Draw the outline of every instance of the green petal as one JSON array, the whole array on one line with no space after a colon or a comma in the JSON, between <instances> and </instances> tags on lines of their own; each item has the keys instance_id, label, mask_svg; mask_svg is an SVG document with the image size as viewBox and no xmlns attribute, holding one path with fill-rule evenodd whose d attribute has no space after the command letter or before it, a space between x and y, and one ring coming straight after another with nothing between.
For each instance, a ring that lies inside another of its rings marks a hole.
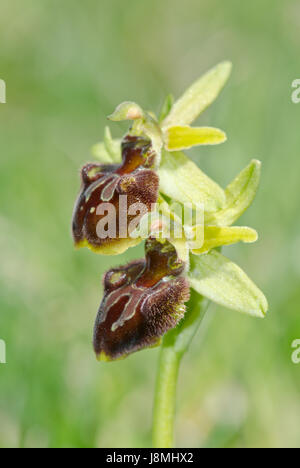
<instances>
[{"instance_id":1,"label":"green petal","mask_svg":"<svg viewBox=\"0 0 300 468\"><path fill-rule=\"evenodd\" d=\"M204 296L217 303L225 307L244 313L259 317L264 317L268 309L268 304L264 295L239 267L221 254L213 249L210 253L197 256L191 255L191 267L189 276L191 287Z\"/></svg>"},{"instance_id":2,"label":"green petal","mask_svg":"<svg viewBox=\"0 0 300 468\"><path fill-rule=\"evenodd\" d=\"M251 204L256 194L259 184L261 169L261 163L257 160L252 160L250 164L233 180L225 190L226 200L225 207L215 213L207 213L205 217L205 224L228 226L235 222Z\"/></svg>"},{"instance_id":3,"label":"green petal","mask_svg":"<svg viewBox=\"0 0 300 468\"><path fill-rule=\"evenodd\" d=\"M203 203L206 211L215 211L223 207L226 199L224 191L213 181L201 171L195 163L194 163L181 152L170 153L163 150L161 164L158 172L160 179L160 191L169 197L181 203Z\"/></svg>"},{"instance_id":4,"label":"green petal","mask_svg":"<svg viewBox=\"0 0 300 468\"><path fill-rule=\"evenodd\" d=\"M214 68L209 71L197 81L176 101L167 117L165 119L162 124L163 128L176 125L186 125L192 122L214 101L225 84L230 74L232 66L230 62L222 62Z\"/></svg>"},{"instance_id":5,"label":"green petal","mask_svg":"<svg viewBox=\"0 0 300 468\"><path fill-rule=\"evenodd\" d=\"M204 241L202 247L198 249L193 248L192 253L198 255L207 252L212 249L220 246L233 244L241 241L247 243L251 243L256 241L258 237L257 233L255 230L248 227L226 227L208 226L204 226Z\"/></svg>"},{"instance_id":6,"label":"green petal","mask_svg":"<svg viewBox=\"0 0 300 468\"><path fill-rule=\"evenodd\" d=\"M214 145L222 143L227 140L226 134L222 131L216 128L210 127L201 127L179 126L174 126L166 129L164 136L165 137L166 149L170 151L176 151L190 148L197 145Z\"/></svg>"},{"instance_id":7,"label":"green petal","mask_svg":"<svg viewBox=\"0 0 300 468\"><path fill-rule=\"evenodd\" d=\"M92 149L92 154L103 163L108 163L106 164L115 163L119 163L121 160L121 139L112 139L109 127L105 127L104 141L93 146Z\"/></svg>"}]
</instances>

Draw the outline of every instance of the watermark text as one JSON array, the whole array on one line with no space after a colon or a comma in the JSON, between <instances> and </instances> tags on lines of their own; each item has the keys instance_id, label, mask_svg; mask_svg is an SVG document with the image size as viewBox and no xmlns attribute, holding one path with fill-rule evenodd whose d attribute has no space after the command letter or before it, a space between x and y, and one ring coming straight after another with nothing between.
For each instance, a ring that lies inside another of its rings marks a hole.
<instances>
[{"instance_id":1,"label":"watermark text","mask_svg":"<svg viewBox=\"0 0 300 468\"><path fill-rule=\"evenodd\" d=\"M0 79L0 103L4 104L5 102L6 104L6 84L4 80Z\"/></svg>"},{"instance_id":2,"label":"watermark text","mask_svg":"<svg viewBox=\"0 0 300 468\"><path fill-rule=\"evenodd\" d=\"M4 340L0 339L0 364L6 364L6 344Z\"/></svg>"},{"instance_id":3,"label":"watermark text","mask_svg":"<svg viewBox=\"0 0 300 468\"><path fill-rule=\"evenodd\" d=\"M292 352L291 359L294 364L299 364L300 362L300 339L295 339L292 343L291 347L295 350Z\"/></svg>"},{"instance_id":4,"label":"watermark text","mask_svg":"<svg viewBox=\"0 0 300 468\"><path fill-rule=\"evenodd\" d=\"M291 99L294 104L296 104L300 103L300 79L295 79L292 83L292 88L294 88L296 89L292 92Z\"/></svg>"},{"instance_id":5,"label":"watermark text","mask_svg":"<svg viewBox=\"0 0 300 468\"><path fill-rule=\"evenodd\" d=\"M151 235L159 234L160 237L165 238L181 239L186 238L190 243L191 248L199 248L203 245L204 239L204 208L203 204L186 203L182 204L178 203L173 203L167 206L162 206L156 203L152 204L150 212L147 206L142 203L136 203L128 205L127 195L120 195L117 209L114 204L108 202L102 203L97 206L90 208L90 214L94 213L100 218L96 225L96 232L99 239L106 239L125 238L129 237L134 238L147 238Z\"/></svg>"}]
</instances>

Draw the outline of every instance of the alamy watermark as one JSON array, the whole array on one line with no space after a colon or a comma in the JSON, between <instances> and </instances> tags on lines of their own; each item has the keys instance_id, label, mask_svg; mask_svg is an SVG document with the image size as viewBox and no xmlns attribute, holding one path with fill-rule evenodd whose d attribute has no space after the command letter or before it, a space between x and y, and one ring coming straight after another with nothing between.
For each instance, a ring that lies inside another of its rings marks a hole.
<instances>
[{"instance_id":1,"label":"alamy watermark","mask_svg":"<svg viewBox=\"0 0 300 468\"><path fill-rule=\"evenodd\" d=\"M0 364L6 364L6 344L4 340L0 339Z\"/></svg>"},{"instance_id":2,"label":"alamy watermark","mask_svg":"<svg viewBox=\"0 0 300 468\"><path fill-rule=\"evenodd\" d=\"M204 239L204 204L187 203L181 204L177 203L173 203L166 208L156 203L152 204L150 212L146 205L139 202L129 205L127 195L120 195L117 209L111 202L106 202L90 208L90 214L95 213L100 218L96 225L96 232L99 239L115 239L118 233L118 238L147 238L154 233L158 234L163 238L168 238L181 239L185 237L190 243L191 248L199 248L203 245Z\"/></svg>"},{"instance_id":3,"label":"alamy watermark","mask_svg":"<svg viewBox=\"0 0 300 468\"><path fill-rule=\"evenodd\" d=\"M296 104L300 103L300 79L295 79L292 83L292 88L295 88L293 92L292 93L291 98L292 102Z\"/></svg>"},{"instance_id":4,"label":"alamy watermark","mask_svg":"<svg viewBox=\"0 0 300 468\"><path fill-rule=\"evenodd\" d=\"M4 104L5 102L6 104L6 84L4 80L0 79L0 103Z\"/></svg>"},{"instance_id":5,"label":"alamy watermark","mask_svg":"<svg viewBox=\"0 0 300 468\"><path fill-rule=\"evenodd\" d=\"M292 352L291 359L294 364L299 364L300 362L300 339L296 339L292 342L291 347L295 350Z\"/></svg>"}]
</instances>

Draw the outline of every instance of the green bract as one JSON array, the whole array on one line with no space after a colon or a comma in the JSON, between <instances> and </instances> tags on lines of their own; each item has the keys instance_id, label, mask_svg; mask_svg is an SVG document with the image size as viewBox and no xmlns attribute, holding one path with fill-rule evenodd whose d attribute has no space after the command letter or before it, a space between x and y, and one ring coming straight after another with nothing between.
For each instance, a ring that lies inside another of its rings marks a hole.
<instances>
[{"instance_id":1,"label":"green bract","mask_svg":"<svg viewBox=\"0 0 300 468\"><path fill-rule=\"evenodd\" d=\"M200 168L181 151L199 145L219 144L226 141L226 134L221 130L211 127L191 127L190 125L216 98L230 75L231 67L230 62L223 62L208 72L191 86L173 105L173 96L168 96L157 119L154 114L145 111L138 105L132 102L125 102L119 106L109 118L114 121L133 120L129 135L144 136L151 140L152 146L158 155L157 163L160 197L158 201L162 216L153 217L150 235L158 237L166 233L166 226L164 222L164 216L171 218L172 225L182 227L182 239L176 239L170 231L169 240L177 251L178 257L186 262L190 285L196 292L209 299L228 308L262 318L268 310L267 301L263 294L239 267L222 255L216 248L242 241L253 242L257 239L257 232L249 227L230 226L237 220L253 201L259 184L261 163L255 159L223 190L219 185L202 172ZM93 153L102 163L117 163L121 160L120 140L113 140L110 131L106 129L103 143L94 146ZM196 222L193 216L187 221L181 221L172 207L173 201L180 205L191 203L195 206L203 205L203 223ZM147 228L148 212L136 233L136 239L146 238L149 234Z\"/></svg>"}]
</instances>

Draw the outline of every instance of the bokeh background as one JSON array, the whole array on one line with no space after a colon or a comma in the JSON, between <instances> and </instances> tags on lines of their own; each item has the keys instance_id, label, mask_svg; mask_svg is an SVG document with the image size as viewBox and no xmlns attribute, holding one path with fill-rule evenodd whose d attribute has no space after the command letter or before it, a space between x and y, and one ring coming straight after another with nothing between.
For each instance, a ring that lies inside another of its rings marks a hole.
<instances>
[{"instance_id":1,"label":"bokeh background","mask_svg":"<svg viewBox=\"0 0 300 468\"><path fill-rule=\"evenodd\" d=\"M300 222L299 218L300 186L299 130L300 106L291 102L292 81L300 77L299 54L300 7L298 0L254 0L250 2L211 0L88 0L81 2L74 0L11 0L1 2L0 27L0 77L7 83L7 104L0 104L0 337L7 342L7 365L0 365L0 447L143 447L151 445L151 410L158 349L140 352L123 361L101 365L95 361L91 344L93 323L102 294L101 277L107 267L142 255L141 246L118 258L107 258L95 255L85 249L74 251L70 234L72 206L79 187L79 168L90 156L90 146L101 140L107 115L123 100L135 100L147 109L158 111L165 95L171 91L177 96L198 76L219 61L230 58L234 65L232 77L219 99L199 118L199 123L217 126L226 130L229 142L219 147L199 149L190 154L206 172L224 186L254 157L263 161L263 174L260 189L254 204L241 219L241 223L255 227L260 233L260 240L252 246L239 245L225 249L225 254L239 263L266 293L270 304L270 313L265 320L255 319L211 305L202 328L184 359L179 378L176 433L177 445L183 447L300 447L300 367L291 362L291 342L300 336ZM121 136L127 128L114 123L113 136Z\"/></svg>"}]
</instances>

